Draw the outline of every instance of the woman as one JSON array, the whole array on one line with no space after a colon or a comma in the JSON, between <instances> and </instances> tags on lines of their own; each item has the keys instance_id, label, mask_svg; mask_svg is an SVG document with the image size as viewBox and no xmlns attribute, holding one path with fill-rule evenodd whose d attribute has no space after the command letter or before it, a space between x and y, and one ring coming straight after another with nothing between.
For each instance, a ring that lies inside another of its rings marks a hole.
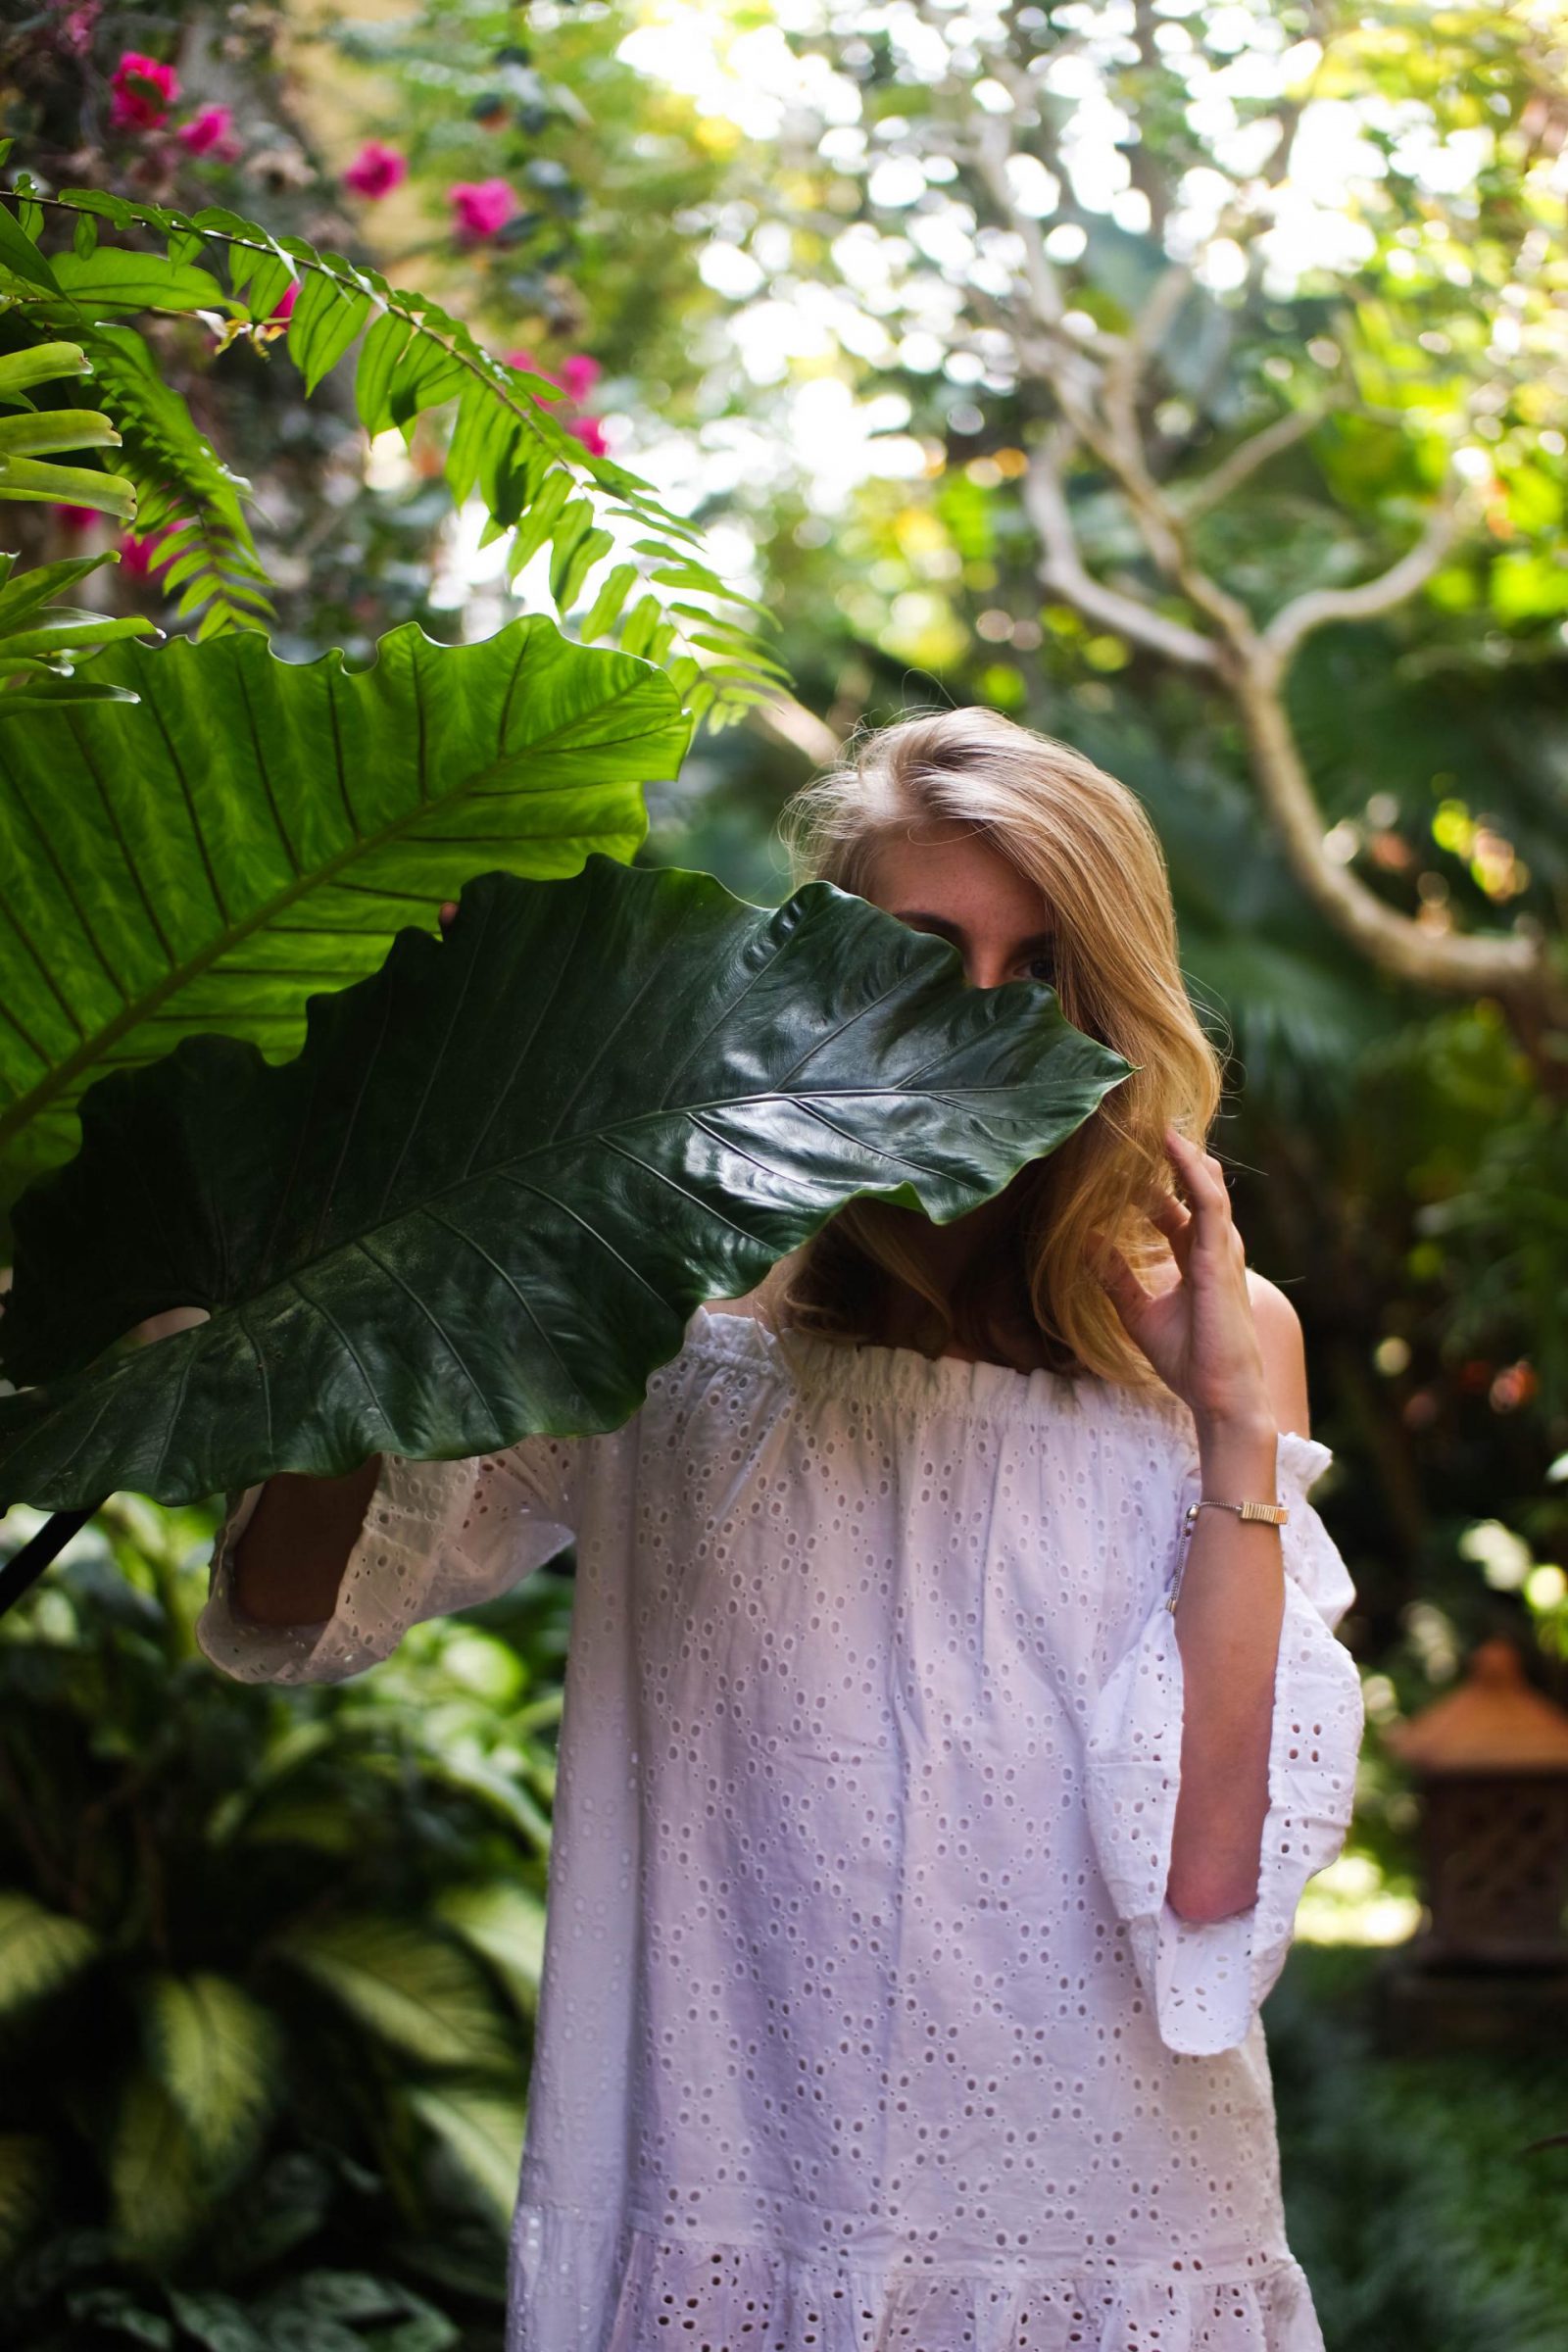
<instances>
[{"instance_id":1,"label":"woman","mask_svg":"<svg viewBox=\"0 0 1568 2352\"><path fill-rule=\"evenodd\" d=\"M536 2057L512 2255L509 2352L1319 2352L1318 2324L1284 2234L1261 2000L1282 1968L1300 1886L1339 1850L1348 1818L1361 1716L1356 1671L1332 1632L1353 1592L1305 1492L1331 1456L1308 1433L1300 1330L1287 1300L1248 1272L1218 1163L1200 1149L1219 1097L1215 1061L1182 988L1164 861L1134 797L1075 753L984 710L956 710L882 729L787 812L795 861L955 942L972 985L1050 977L1068 1017L1139 1065L1065 1147L950 1227L885 1203L853 1203L738 1307L701 1311L624 1429L450 1464L374 1457L348 1480L276 1479L233 1501L199 1635L214 1661L242 1679L337 1680L387 1654L413 1620L499 1594L575 1535L577 1571Z\"/></svg>"}]
</instances>

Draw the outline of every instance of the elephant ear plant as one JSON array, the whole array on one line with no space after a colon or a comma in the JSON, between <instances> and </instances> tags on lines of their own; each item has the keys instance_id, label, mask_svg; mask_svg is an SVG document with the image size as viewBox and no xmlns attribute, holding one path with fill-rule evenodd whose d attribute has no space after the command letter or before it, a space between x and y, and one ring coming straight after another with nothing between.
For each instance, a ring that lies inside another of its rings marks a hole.
<instances>
[{"instance_id":1,"label":"elephant ear plant","mask_svg":"<svg viewBox=\"0 0 1568 2352\"><path fill-rule=\"evenodd\" d=\"M776 909L750 906L699 872L628 869L597 852L574 877L543 882L490 871L467 884L448 937L405 928L374 975L309 1002L303 1051L279 1065L239 1038L187 1036L160 1062L100 1077L81 1098L81 1150L17 1202L15 1279L0 1328L0 1367L20 1392L0 1399L0 1497L75 1515L122 1487L177 1504L291 1471L342 1475L374 1450L448 1459L505 1447L529 1434L606 1431L628 1419L703 1299L739 1295L852 1198L892 1200L946 1222L976 1206L1079 1126L1130 1065L1069 1026L1043 983L968 989L954 949L824 882L810 882ZM196 1306L208 1320L141 1348L122 1345L130 1328L163 1309Z\"/></svg>"},{"instance_id":2,"label":"elephant ear plant","mask_svg":"<svg viewBox=\"0 0 1568 2352\"><path fill-rule=\"evenodd\" d=\"M540 877L575 872L591 848L629 860L647 830L642 783L677 772L691 727L672 684L648 662L572 642L538 614L472 645L442 646L408 622L383 637L369 665L348 669L338 649L303 663L280 661L258 633L108 648L83 668L87 678L125 689L125 702L66 711L27 710L0 730L0 1206L76 1148L81 1092L99 1074L160 1059L181 1036L211 1031L250 1040L275 1061L299 1051L309 993L363 978L380 965L397 931L488 866Z\"/></svg>"}]
</instances>

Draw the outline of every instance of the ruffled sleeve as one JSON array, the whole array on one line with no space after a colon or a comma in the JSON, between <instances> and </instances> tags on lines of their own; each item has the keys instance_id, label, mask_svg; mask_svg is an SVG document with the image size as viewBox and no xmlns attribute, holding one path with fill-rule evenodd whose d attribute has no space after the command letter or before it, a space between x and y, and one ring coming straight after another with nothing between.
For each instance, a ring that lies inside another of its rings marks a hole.
<instances>
[{"instance_id":1,"label":"ruffled sleeve","mask_svg":"<svg viewBox=\"0 0 1568 2352\"><path fill-rule=\"evenodd\" d=\"M242 1613L233 1595L234 1551L264 1489L259 1485L230 1494L213 1553L208 1599L195 1625L196 1643L213 1663L235 1680L286 1684L342 1681L389 1655L413 1623L499 1596L572 1541L588 1440L534 1437L497 1454L444 1461L411 1460L388 1452L345 1569L331 1618L294 1625L264 1624Z\"/></svg>"},{"instance_id":2,"label":"ruffled sleeve","mask_svg":"<svg viewBox=\"0 0 1568 2352\"><path fill-rule=\"evenodd\" d=\"M1333 1457L1322 1443L1292 1432L1280 1435L1277 1461L1278 1494L1291 1510L1281 1535L1286 1574L1286 1600L1276 1669L1269 1764L1269 1805L1263 1831L1258 1893L1250 1909L1211 1923L1185 1921L1165 1900L1179 1781L1183 1708L1183 1662L1167 1598L1180 1554L1182 1516L1201 1488L1195 1454L1178 1499L1164 1591L1095 1702L1087 1743L1087 1796L1092 1838L1115 1908L1128 1925L1133 1953L1162 2041L1176 2052L1212 2055L1244 2041L1285 1963L1301 1887L1339 1853L1348 1827L1364 1715L1359 1675L1334 1630L1355 1595L1345 1562L1305 1494Z\"/></svg>"}]
</instances>

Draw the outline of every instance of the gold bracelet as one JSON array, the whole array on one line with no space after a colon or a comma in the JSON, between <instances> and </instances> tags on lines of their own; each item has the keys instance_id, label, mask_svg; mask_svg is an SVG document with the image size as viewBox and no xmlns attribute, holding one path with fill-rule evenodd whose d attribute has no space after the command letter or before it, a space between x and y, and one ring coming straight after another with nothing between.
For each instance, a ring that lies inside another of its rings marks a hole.
<instances>
[{"instance_id":1,"label":"gold bracelet","mask_svg":"<svg viewBox=\"0 0 1568 2352\"><path fill-rule=\"evenodd\" d=\"M1251 1500L1232 1502L1202 1496L1190 1504L1184 1515L1184 1538L1176 1578L1166 1604L1167 1612L1174 1613L1179 1595L1192 1533L1200 1511L1205 1507L1226 1509L1234 1512L1244 1521L1260 1522L1282 1527L1289 1521L1289 1508L1279 1503Z\"/></svg>"}]
</instances>

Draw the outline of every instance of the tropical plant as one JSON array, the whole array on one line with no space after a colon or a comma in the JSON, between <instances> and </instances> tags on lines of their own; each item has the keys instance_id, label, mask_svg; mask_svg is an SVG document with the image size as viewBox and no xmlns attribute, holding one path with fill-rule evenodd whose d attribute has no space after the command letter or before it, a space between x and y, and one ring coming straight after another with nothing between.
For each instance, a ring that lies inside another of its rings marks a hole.
<instances>
[{"instance_id":1,"label":"tropical plant","mask_svg":"<svg viewBox=\"0 0 1568 2352\"><path fill-rule=\"evenodd\" d=\"M82 1152L16 1204L16 1273L0 1326L0 1362L24 1393L0 1400L0 1496L76 1510L124 1485L164 1501L187 1501L288 1470L336 1475L382 1447L416 1458L472 1456L539 1431L610 1430L627 1419L702 1299L744 1292L848 1199L893 1199L948 1222L1074 1132L1130 1065L1066 1024L1054 991L1032 981L970 991L953 948L820 881L772 910L748 907L703 874L630 870L596 853L577 876L545 884L490 873L467 886L446 939L405 929L372 978L310 1002L304 1050L280 1068L236 1039L192 1036L151 1068L104 1077L81 1100ZM105 1353L153 1313L197 1305L209 1320L130 1353Z\"/></svg>"},{"instance_id":2,"label":"tropical plant","mask_svg":"<svg viewBox=\"0 0 1568 2352\"><path fill-rule=\"evenodd\" d=\"M122 438L106 414L83 409L39 409L32 395L37 385L90 372L92 365L78 344L52 341L0 357L0 406L21 412L0 417L0 499L22 502L73 501L127 520L136 512L135 487L126 476L52 462L59 451L116 447ZM135 699L126 688L74 677L75 663L96 649L119 638L161 636L153 621L140 615L113 617L51 603L63 588L113 559L107 554L34 567L15 577L16 555L0 555L0 718L36 704ZM0 208L0 256L10 255L47 285L54 275Z\"/></svg>"},{"instance_id":3,"label":"tropical plant","mask_svg":"<svg viewBox=\"0 0 1568 2352\"><path fill-rule=\"evenodd\" d=\"M478 862L532 876L570 872L591 847L629 858L645 831L640 782L677 767L689 729L668 677L621 653L574 646L543 616L520 619L476 647L437 647L411 623L381 641L373 667L348 672L336 652L307 665L279 662L257 633L109 649L91 664L93 682L129 689L137 706L22 713L8 726L0 832L9 882L0 956L0 1202L74 1149L80 1093L103 1070L143 1065L184 1034L219 1029L279 1058L298 1048L309 993L373 971L397 926L456 893Z\"/></svg>"},{"instance_id":4,"label":"tropical plant","mask_svg":"<svg viewBox=\"0 0 1568 2352\"><path fill-rule=\"evenodd\" d=\"M0 1648L0 2337L35 2352L78 2352L101 2339L318 2352L491 2344L502 2323L506 2238L523 2132L569 1581L544 1575L466 1621L421 1624L374 1679L286 1693L213 1676L191 1642L213 1533L210 1512L168 1513L122 1495L76 1540L54 1581L6 1621Z\"/></svg>"},{"instance_id":5,"label":"tropical plant","mask_svg":"<svg viewBox=\"0 0 1568 2352\"><path fill-rule=\"evenodd\" d=\"M135 487L126 477L92 468L63 466L53 462L58 452L120 446L121 437L112 420L100 412L81 409L39 409L31 393L38 384L92 372L92 365L79 345L62 341L33 345L0 358L0 403L22 413L0 418L0 498L27 501L75 501L128 520L136 511ZM0 209L12 238L0 237L0 257L28 242L17 235L10 216Z\"/></svg>"},{"instance_id":6,"label":"tropical plant","mask_svg":"<svg viewBox=\"0 0 1568 2352\"><path fill-rule=\"evenodd\" d=\"M176 617L202 611L197 635L264 624L270 609L233 484L191 420L185 403L163 388L135 330L112 323L126 312L200 313L217 331L220 352L237 338L283 339L311 393L359 345L354 380L357 414L371 436L396 428L409 437L420 416L456 403L443 469L454 499L479 495L488 514L486 539L510 533L509 577L548 545L553 601L564 615L603 558L615 554L579 625L589 641L617 630L620 650L663 662L679 641L672 670L692 711L719 727L775 687L783 672L722 607L739 603L765 618L765 608L723 583L700 559L701 535L662 507L644 480L570 435L549 412L560 390L541 376L494 358L467 326L423 294L394 285L378 271L215 207L192 216L87 187L41 197L24 172L16 180L17 215L0 255L0 294L12 331L56 336L64 318L112 379L125 468L143 492L143 522L185 521L190 533L166 581L181 589ZM44 257L36 241L48 209L74 220L74 249ZM103 223L122 235L157 236L163 252L101 243ZM20 240L51 273L53 285L16 267ZM196 258L212 247L220 258L228 289Z\"/></svg>"}]
</instances>

